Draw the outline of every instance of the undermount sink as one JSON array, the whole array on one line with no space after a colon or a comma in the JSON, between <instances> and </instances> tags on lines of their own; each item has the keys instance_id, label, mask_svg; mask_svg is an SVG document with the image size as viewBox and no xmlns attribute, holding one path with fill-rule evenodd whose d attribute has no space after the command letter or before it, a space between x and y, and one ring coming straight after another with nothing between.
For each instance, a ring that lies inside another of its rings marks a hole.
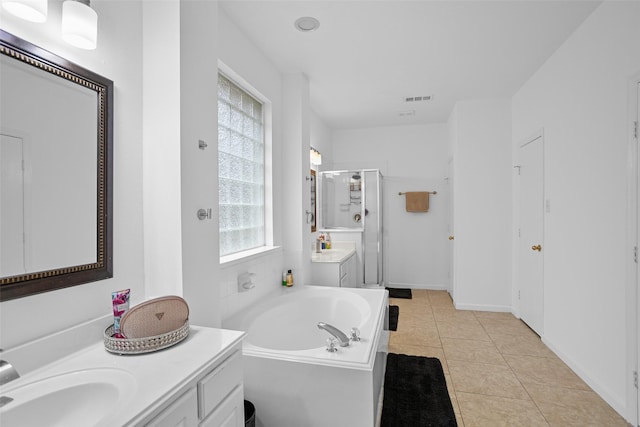
<instances>
[{"instance_id":1,"label":"undermount sink","mask_svg":"<svg viewBox=\"0 0 640 427\"><path fill-rule=\"evenodd\" d=\"M355 253L353 249L332 249L328 250L325 250L319 253L313 252L311 258L312 262L341 262L353 253Z\"/></svg>"},{"instance_id":2,"label":"undermount sink","mask_svg":"<svg viewBox=\"0 0 640 427\"><path fill-rule=\"evenodd\" d=\"M21 426L63 426L96 425L107 423L110 416L118 411L120 407L130 402L136 391L136 381L133 375L120 369L97 368L69 372L30 382L23 385L17 384L14 388L10 383L0 389L0 395L12 399L0 409L0 425L4 427Z\"/></svg>"}]
</instances>

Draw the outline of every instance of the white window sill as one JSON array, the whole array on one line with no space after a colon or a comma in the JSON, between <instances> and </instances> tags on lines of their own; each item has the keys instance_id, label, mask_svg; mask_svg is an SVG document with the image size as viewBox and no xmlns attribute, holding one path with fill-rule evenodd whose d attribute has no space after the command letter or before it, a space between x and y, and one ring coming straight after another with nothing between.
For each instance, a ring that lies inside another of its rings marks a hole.
<instances>
[{"instance_id":1,"label":"white window sill","mask_svg":"<svg viewBox=\"0 0 640 427\"><path fill-rule=\"evenodd\" d=\"M277 252L282 250L282 247L278 246L263 246L261 247L252 249L220 257L220 264L222 268L230 267L241 263L250 261L257 258L265 256L269 254Z\"/></svg>"}]
</instances>

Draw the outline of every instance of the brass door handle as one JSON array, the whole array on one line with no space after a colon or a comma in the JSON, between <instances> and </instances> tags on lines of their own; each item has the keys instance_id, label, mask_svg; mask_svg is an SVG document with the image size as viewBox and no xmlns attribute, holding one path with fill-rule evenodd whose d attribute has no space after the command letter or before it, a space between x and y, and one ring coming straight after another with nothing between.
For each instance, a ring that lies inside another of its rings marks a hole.
<instances>
[{"instance_id":1,"label":"brass door handle","mask_svg":"<svg viewBox=\"0 0 640 427\"><path fill-rule=\"evenodd\" d=\"M541 245L540 244L536 245L535 245L530 248L535 251L539 251L540 253L541 249Z\"/></svg>"},{"instance_id":2,"label":"brass door handle","mask_svg":"<svg viewBox=\"0 0 640 427\"><path fill-rule=\"evenodd\" d=\"M451 234L448 238L448 240L454 240L454 236L452 235Z\"/></svg>"}]
</instances>

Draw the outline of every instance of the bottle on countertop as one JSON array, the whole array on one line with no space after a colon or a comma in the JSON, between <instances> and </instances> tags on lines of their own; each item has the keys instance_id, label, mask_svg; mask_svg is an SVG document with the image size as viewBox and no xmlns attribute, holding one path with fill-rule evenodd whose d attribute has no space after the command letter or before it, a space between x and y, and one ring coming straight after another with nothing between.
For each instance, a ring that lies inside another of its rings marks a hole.
<instances>
[{"instance_id":1,"label":"bottle on countertop","mask_svg":"<svg viewBox=\"0 0 640 427\"><path fill-rule=\"evenodd\" d=\"M288 270L286 276L286 286L289 287L293 286L294 282L292 271L293 270Z\"/></svg>"},{"instance_id":2,"label":"bottle on countertop","mask_svg":"<svg viewBox=\"0 0 640 427\"><path fill-rule=\"evenodd\" d=\"M282 286L285 287L287 286L287 271L285 270L283 270L282 277Z\"/></svg>"},{"instance_id":3,"label":"bottle on countertop","mask_svg":"<svg viewBox=\"0 0 640 427\"><path fill-rule=\"evenodd\" d=\"M329 232L327 232L325 245L326 247L326 249L331 249L331 237Z\"/></svg>"}]
</instances>

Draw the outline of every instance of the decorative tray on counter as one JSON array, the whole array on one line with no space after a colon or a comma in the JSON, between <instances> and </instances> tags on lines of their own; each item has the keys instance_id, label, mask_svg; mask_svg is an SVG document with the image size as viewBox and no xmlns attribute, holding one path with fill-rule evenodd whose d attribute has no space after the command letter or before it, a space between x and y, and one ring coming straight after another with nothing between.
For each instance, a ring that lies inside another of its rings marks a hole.
<instances>
[{"instance_id":1,"label":"decorative tray on counter","mask_svg":"<svg viewBox=\"0 0 640 427\"><path fill-rule=\"evenodd\" d=\"M106 350L113 353L122 354L142 354L157 351L174 345L185 339L189 334L189 324L187 320L182 327L173 331L152 337L138 338L114 338L114 325L110 325L104 332L104 345Z\"/></svg>"},{"instance_id":2,"label":"decorative tray on counter","mask_svg":"<svg viewBox=\"0 0 640 427\"><path fill-rule=\"evenodd\" d=\"M142 354L157 351L174 345L185 339L189 334L189 309L187 304L182 298L175 296L168 296L150 300L140 304L125 313L122 317L120 324L120 329L125 338L116 338L112 335L116 332L113 324L104 331L104 346L107 351L119 354Z\"/></svg>"}]
</instances>

